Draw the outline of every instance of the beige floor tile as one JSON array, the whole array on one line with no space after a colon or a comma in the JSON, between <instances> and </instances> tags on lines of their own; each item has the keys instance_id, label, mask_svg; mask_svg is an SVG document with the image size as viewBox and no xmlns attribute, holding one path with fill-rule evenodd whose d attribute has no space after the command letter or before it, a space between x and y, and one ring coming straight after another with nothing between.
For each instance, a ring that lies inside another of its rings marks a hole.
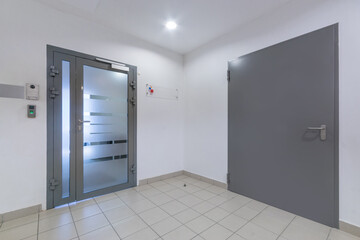
<instances>
[{"instance_id":1,"label":"beige floor tile","mask_svg":"<svg viewBox=\"0 0 360 240\"><path fill-rule=\"evenodd\" d=\"M344 232L337 229L331 229L331 230L328 240L360 240L360 238Z\"/></svg>"},{"instance_id":2,"label":"beige floor tile","mask_svg":"<svg viewBox=\"0 0 360 240\"><path fill-rule=\"evenodd\" d=\"M225 188L218 187L218 186L213 185L207 188L206 189L206 190L211 192L217 195L223 193L227 191Z\"/></svg>"},{"instance_id":3,"label":"beige floor tile","mask_svg":"<svg viewBox=\"0 0 360 240\"><path fill-rule=\"evenodd\" d=\"M171 217L166 212L158 207L148 210L143 212L139 214L143 221L149 225L152 225L166 218Z\"/></svg>"},{"instance_id":4,"label":"beige floor tile","mask_svg":"<svg viewBox=\"0 0 360 240\"><path fill-rule=\"evenodd\" d=\"M216 206L208 202L205 201L201 203L193 206L192 209L193 209L198 212L202 214L206 213L207 212L216 207Z\"/></svg>"},{"instance_id":5,"label":"beige floor tile","mask_svg":"<svg viewBox=\"0 0 360 240\"><path fill-rule=\"evenodd\" d=\"M62 226L39 234L38 240L68 240L73 239L77 237L77 235L74 223L69 223L71 224L64 225Z\"/></svg>"},{"instance_id":6,"label":"beige floor tile","mask_svg":"<svg viewBox=\"0 0 360 240\"><path fill-rule=\"evenodd\" d=\"M217 222L223 219L230 214L230 213L221 208L217 207L214 208L204 214L207 217L216 222Z\"/></svg>"},{"instance_id":7,"label":"beige floor tile","mask_svg":"<svg viewBox=\"0 0 360 240\"><path fill-rule=\"evenodd\" d=\"M233 234L232 236L227 239L228 240L247 240L243 238L236 234Z\"/></svg>"},{"instance_id":8,"label":"beige floor tile","mask_svg":"<svg viewBox=\"0 0 360 240\"><path fill-rule=\"evenodd\" d=\"M171 216L183 211L188 208L187 206L175 200L172 201L167 203L160 206L160 208L161 208L169 214L171 215Z\"/></svg>"},{"instance_id":9,"label":"beige floor tile","mask_svg":"<svg viewBox=\"0 0 360 240\"><path fill-rule=\"evenodd\" d=\"M130 203L139 201L147 199L143 196L143 195L136 191L133 191L133 192L126 194L128 195L120 196L120 199L127 204Z\"/></svg>"},{"instance_id":10,"label":"beige floor tile","mask_svg":"<svg viewBox=\"0 0 360 240\"><path fill-rule=\"evenodd\" d=\"M72 203L69 204L70 210L73 211L75 210L83 207L92 205L97 204L95 200L92 198L90 199L88 199Z\"/></svg>"},{"instance_id":11,"label":"beige floor tile","mask_svg":"<svg viewBox=\"0 0 360 240\"><path fill-rule=\"evenodd\" d=\"M217 195L213 193L206 190L203 190L193 193L193 195L203 200L208 200L216 196Z\"/></svg>"},{"instance_id":12,"label":"beige floor tile","mask_svg":"<svg viewBox=\"0 0 360 240\"><path fill-rule=\"evenodd\" d=\"M152 229L160 236L162 236L172 231L182 225L181 224L181 223L174 218L173 217L169 217L151 226Z\"/></svg>"},{"instance_id":13,"label":"beige floor tile","mask_svg":"<svg viewBox=\"0 0 360 240\"><path fill-rule=\"evenodd\" d=\"M221 204L220 207L226 210L231 213L237 210L245 205L251 201L252 200L248 198L240 195L237 196Z\"/></svg>"},{"instance_id":14,"label":"beige floor tile","mask_svg":"<svg viewBox=\"0 0 360 240\"><path fill-rule=\"evenodd\" d=\"M164 193L162 193L157 195L149 197L148 196L148 200L149 200L158 206L162 205L169 202L173 200L173 198L172 198L166 194Z\"/></svg>"},{"instance_id":15,"label":"beige floor tile","mask_svg":"<svg viewBox=\"0 0 360 240\"><path fill-rule=\"evenodd\" d=\"M234 212L234 214L248 220L250 220L257 216L257 215L267 207L267 205L254 200L252 201L251 201L247 204Z\"/></svg>"},{"instance_id":16,"label":"beige floor tile","mask_svg":"<svg viewBox=\"0 0 360 240\"><path fill-rule=\"evenodd\" d=\"M197 192L202 190L202 189L192 184L188 183L187 185L186 183L186 187L182 188L182 190L188 193L192 193Z\"/></svg>"},{"instance_id":17,"label":"beige floor tile","mask_svg":"<svg viewBox=\"0 0 360 240\"><path fill-rule=\"evenodd\" d=\"M114 223L135 215L135 212L131 210L131 209L124 205L114 209L104 212L104 213L106 217L110 222L110 223Z\"/></svg>"},{"instance_id":18,"label":"beige floor tile","mask_svg":"<svg viewBox=\"0 0 360 240\"><path fill-rule=\"evenodd\" d=\"M207 240L225 240L231 236L234 233L223 227L218 224L216 224L212 226L211 227L200 234L201 236L202 237Z\"/></svg>"},{"instance_id":19,"label":"beige floor tile","mask_svg":"<svg viewBox=\"0 0 360 240\"><path fill-rule=\"evenodd\" d=\"M37 234L38 222L31 222L33 223L28 223L28 224L16 227L3 231L0 232L0 239L9 240L17 240L32 236Z\"/></svg>"},{"instance_id":20,"label":"beige floor tile","mask_svg":"<svg viewBox=\"0 0 360 240\"><path fill-rule=\"evenodd\" d=\"M2 224L0 228L0 232L3 231L8 230L8 229L20 226L25 225L29 223L36 222L38 221L38 214L33 214L28 216L16 219L2 223Z\"/></svg>"},{"instance_id":21,"label":"beige floor tile","mask_svg":"<svg viewBox=\"0 0 360 240\"><path fill-rule=\"evenodd\" d=\"M177 200L182 203L189 207L193 206L202 202L203 200L193 195L189 194L187 195L186 195L178 199Z\"/></svg>"},{"instance_id":22,"label":"beige floor tile","mask_svg":"<svg viewBox=\"0 0 360 240\"><path fill-rule=\"evenodd\" d=\"M147 226L140 217L136 216L133 216L128 218L114 224L113 225L113 226L120 237L123 238L127 237L147 227Z\"/></svg>"},{"instance_id":23,"label":"beige floor tile","mask_svg":"<svg viewBox=\"0 0 360 240\"><path fill-rule=\"evenodd\" d=\"M39 221L39 232L42 232L62 226L73 222L73 220L70 212L65 212L67 213L60 214L43 219Z\"/></svg>"},{"instance_id":24,"label":"beige floor tile","mask_svg":"<svg viewBox=\"0 0 360 240\"><path fill-rule=\"evenodd\" d=\"M200 181L193 183L195 186L205 189L203 188L207 188L211 186L211 184L209 183L204 182Z\"/></svg>"},{"instance_id":25,"label":"beige floor tile","mask_svg":"<svg viewBox=\"0 0 360 240\"><path fill-rule=\"evenodd\" d=\"M237 216L233 214L231 214L219 222L219 224L228 229L234 232L235 232L245 225L247 222L247 220L243 219L242 218Z\"/></svg>"},{"instance_id":26,"label":"beige floor tile","mask_svg":"<svg viewBox=\"0 0 360 240\"><path fill-rule=\"evenodd\" d=\"M221 196L228 199L229 200L235 197L239 196L239 195L233 192L227 190L227 191L224 192L219 195Z\"/></svg>"},{"instance_id":27,"label":"beige floor tile","mask_svg":"<svg viewBox=\"0 0 360 240\"><path fill-rule=\"evenodd\" d=\"M216 196L212 198L211 197L208 201L207 199L208 202L217 206L227 201L228 199L221 196Z\"/></svg>"},{"instance_id":28,"label":"beige floor tile","mask_svg":"<svg viewBox=\"0 0 360 240\"><path fill-rule=\"evenodd\" d=\"M141 213L142 212L150 209L155 207L157 206L148 200L146 199L144 200L138 201L129 203L127 204L133 211L137 213Z\"/></svg>"},{"instance_id":29,"label":"beige floor tile","mask_svg":"<svg viewBox=\"0 0 360 240\"><path fill-rule=\"evenodd\" d=\"M101 209L99 208L97 204L93 204L91 205L85 206L81 208L76 208L71 210L72 218L73 216L74 221L77 221L82 219L85 218L101 213Z\"/></svg>"},{"instance_id":30,"label":"beige floor tile","mask_svg":"<svg viewBox=\"0 0 360 240\"><path fill-rule=\"evenodd\" d=\"M188 193L182 190L177 188L177 189L172 190L166 193L166 194L175 199L177 199L187 195Z\"/></svg>"},{"instance_id":31,"label":"beige floor tile","mask_svg":"<svg viewBox=\"0 0 360 240\"><path fill-rule=\"evenodd\" d=\"M141 230L125 238L124 240L154 240L159 238L159 237L151 228L147 227L147 228Z\"/></svg>"},{"instance_id":32,"label":"beige floor tile","mask_svg":"<svg viewBox=\"0 0 360 240\"><path fill-rule=\"evenodd\" d=\"M148 189L140 192L141 194L148 198L149 197L157 195L163 192L161 192L161 191L155 188L150 188L152 189Z\"/></svg>"},{"instance_id":33,"label":"beige floor tile","mask_svg":"<svg viewBox=\"0 0 360 240\"><path fill-rule=\"evenodd\" d=\"M167 183L166 184L159 186L156 187L156 189L160 190L162 192L168 192L173 190L177 188L177 187Z\"/></svg>"},{"instance_id":34,"label":"beige floor tile","mask_svg":"<svg viewBox=\"0 0 360 240\"><path fill-rule=\"evenodd\" d=\"M119 198L115 198L107 201L104 201L98 204L102 211L107 211L112 209L117 208L126 204Z\"/></svg>"},{"instance_id":35,"label":"beige floor tile","mask_svg":"<svg viewBox=\"0 0 360 240\"><path fill-rule=\"evenodd\" d=\"M177 220L184 224L200 216L200 213L199 213L194 210L190 208L187 209L173 216L177 219Z\"/></svg>"},{"instance_id":36,"label":"beige floor tile","mask_svg":"<svg viewBox=\"0 0 360 240\"><path fill-rule=\"evenodd\" d=\"M101 214L95 215L81 220L76 222L75 223L77 231L80 236L95 230L106 226L110 224L102 212Z\"/></svg>"},{"instance_id":37,"label":"beige floor tile","mask_svg":"<svg viewBox=\"0 0 360 240\"><path fill-rule=\"evenodd\" d=\"M281 236L289 240L301 240L305 239L318 240L326 240L328 236L331 229L329 229L331 228L326 226L301 217L296 217L286 229L284 232Z\"/></svg>"},{"instance_id":38,"label":"beige floor tile","mask_svg":"<svg viewBox=\"0 0 360 240\"><path fill-rule=\"evenodd\" d=\"M193 231L198 234L204 231L216 223L212 220L206 217L202 216L201 216L197 218L185 224L185 225Z\"/></svg>"},{"instance_id":39,"label":"beige floor tile","mask_svg":"<svg viewBox=\"0 0 360 240\"><path fill-rule=\"evenodd\" d=\"M199 236L196 236L196 237L191 240L203 240L205 239Z\"/></svg>"},{"instance_id":40,"label":"beige floor tile","mask_svg":"<svg viewBox=\"0 0 360 240\"><path fill-rule=\"evenodd\" d=\"M196 235L196 233L195 233L188 228L184 226L180 226L180 227L168 233L162 237L165 240L189 240L193 239Z\"/></svg>"},{"instance_id":41,"label":"beige floor tile","mask_svg":"<svg viewBox=\"0 0 360 240\"><path fill-rule=\"evenodd\" d=\"M100 202L108 201L115 198L118 198L116 194L115 193L112 193L108 194L96 197L93 199L98 203L102 203Z\"/></svg>"},{"instance_id":42,"label":"beige floor tile","mask_svg":"<svg viewBox=\"0 0 360 240\"><path fill-rule=\"evenodd\" d=\"M278 237L279 236L274 233L269 231L259 226L252 223L248 223L238 231L237 232L238 235L248 240L276 240Z\"/></svg>"},{"instance_id":43,"label":"beige floor tile","mask_svg":"<svg viewBox=\"0 0 360 240\"><path fill-rule=\"evenodd\" d=\"M64 205L55 208L40 212L39 215L39 219L42 220L42 219L54 216L65 213L69 213L70 211L70 209L68 205Z\"/></svg>"},{"instance_id":44,"label":"beige floor tile","mask_svg":"<svg viewBox=\"0 0 360 240\"><path fill-rule=\"evenodd\" d=\"M80 240L98 240L102 239L105 240L120 240L120 239L117 234L111 226L107 226L105 227L104 227L88 233L84 235L80 236Z\"/></svg>"}]
</instances>

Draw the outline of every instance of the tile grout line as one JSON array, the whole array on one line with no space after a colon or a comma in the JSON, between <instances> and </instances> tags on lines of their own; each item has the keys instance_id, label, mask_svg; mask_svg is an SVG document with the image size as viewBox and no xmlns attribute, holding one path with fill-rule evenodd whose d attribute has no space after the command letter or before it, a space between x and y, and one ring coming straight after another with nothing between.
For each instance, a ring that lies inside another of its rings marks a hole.
<instances>
[{"instance_id":1,"label":"tile grout line","mask_svg":"<svg viewBox=\"0 0 360 240\"><path fill-rule=\"evenodd\" d=\"M70 207L68 203L68 206L71 217L72 218L76 233L78 238L80 237L80 236L77 229L73 215Z\"/></svg>"},{"instance_id":2,"label":"tile grout line","mask_svg":"<svg viewBox=\"0 0 360 240\"><path fill-rule=\"evenodd\" d=\"M295 214L292 220L291 220L289 224L287 224L287 225L284 229L278 236L276 239L278 240L281 236L286 230L295 219L296 217L296 216Z\"/></svg>"},{"instance_id":3,"label":"tile grout line","mask_svg":"<svg viewBox=\"0 0 360 240\"><path fill-rule=\"evenodd\" d=\"M37 216L38 216L38 220L37 231L37 240L39 240L39 234L40 220L40 213L38 213Z\"/></svg>"},{"instance_id":4,"label":"tile grout line","mask_svg":"<svg viewBox=\"0 0 360 240\"><path fill-rule=\"evenodd\" d=\"M94 200L96 204L99 208L102 213L109 223L109 224L116 234L118 236L119 240L121 240L121 238L116 230L108 218L105 213L100 206L98 202L94 199ZM99 229L95 229L94 231L101 229L100 227ZM114 193L117 198L119 198L115 193ZM109 201L112 200L111 198ZM120 200L123 202L121 199ZM105 200L104 202L106 202Z\"/></svg>"}]
</instances>

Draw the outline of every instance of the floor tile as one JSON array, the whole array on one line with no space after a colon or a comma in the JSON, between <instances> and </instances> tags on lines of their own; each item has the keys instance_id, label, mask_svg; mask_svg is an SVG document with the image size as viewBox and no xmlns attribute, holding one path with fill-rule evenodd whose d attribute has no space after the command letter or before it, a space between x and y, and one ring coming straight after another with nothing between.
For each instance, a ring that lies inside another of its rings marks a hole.
<instances>
[{"instance_id":1,"label":"floor tile","mask_svg":"<svg viewBox=\"0 0 360 240\"><path fill-rule=\"evenodd\" d=\"M253 200L247 204L234 212L234 214L248 220L251 220L267 207L267 205L263 203Z\"/></svg>"},{"instance_id":2,"label":"floor tile","mask_svg":"<svg viewBox=\"0 0 360 240\"><path fill-rule=\"evenodd\" d=\"M196 236L196 237L191 240L203 240L205 239L199 236Z\"/></svg>"},{"instance_id":3,"label":"floor tile","mask_svg":"<svg viewBox=\"0 0 360 240\"><path fill-rule=\"evenodd\" d=\"M0 232L3 231L8 230L8 229L24 225L34 222L37 222L38 220L38 214L31 214L33 215L28 215L30 216L23 217L9 221L3 223L0 228Z\"/></svg>"},{"instance_id":4,"label":"floor tile","mask_svg":"<svg viewBox=\"0 0 360 240\"><path fill-rule=\"evenodd\" d=\"M160 206L162 209L172 216L188 208L187 206L177 201L173 200L173 201L167 203Z\"/></svg>"},{"instance_id":5,"label":"floor tile","mask_svg":"<svg viewBox=\"0 0 360 240\"><path fill-rule=\"evenodd\" d=\"M207 200L208 202L213 204L217 206L227 201L228 199L221 196L216 196Z\"/></svg>"},{"instance_id":6,"label":"floor tile","mask_svg":"<svg viewBox=\"0 0 360 240\"><path fill-rule=\"evenodd\" d=\"M169 202L173 200L173 198L172 198L166 194L164 193L162 193L157 195L149 197L148 198L149 200L158 206L162 205Z\"/></svg>"},{"instance_id":7,"label":"floor tile","mask_svg":"<svg viewBox=\"0 0 360 240\"><path fill-rule=\"evenodd\" d=\"M251 201L252 200L248 198L240 195L237 196L221 204L220 207L226 210L231 213L237 210L245 205Z\"/></svg>"},{"instance_id":8,"label":"floor tile","mask_svg":"<svg viewBox=\"0 0 360 240\"><path fill-rule=\"evenodd\" d=\"M149 225L152 225L166 218L171 217L165 211L157 207L143 212L138 215L142 218L142 220L145 222Z\"/></svg>"},{"instance_id":9,"label":"floor tile","mask_svg":"<svg viewBox=\"0 0 360 240\"><path fill-rule=\"evenodd\" d=\"M177 188L177 189L172 190L166 193L166 194L175 199L177 199L187 195L187 192L186 192L182 190Z\"/></svg>"},{"instance_id":10,"label":"floor tile","mask_svg":"<svg viewBox=\"0 0 360 240\"><path fill-rule=\"evenodd\" d=\"M252 223L248 223L238 231L237 230L237 234L244 238L248 240L276 240L278 236L278 235L259 226Z\"/></svg>"},{"instance_id":11,"label":"floor tile","mask_svg":"<svg viewBox=\"0 0 360 240\"><path fill-rule=\"evenodd\" d=\"M207 240L225 240L231 236L234 233L223 227L218 224L215 224L208 229L201 233L200 236Z\"/></svg>"},{"instance_id":12,"label":"floor tile","mask_svg":"<svg viewBox=\"0 0 360 240\"><path fill-rule=\"evenodd\" d=\"M247 240L243 238L236 234L233 234L232 236L227 239L228 240Z\"/></svg>"},{"instance_id":13,"label":"floor tile","mask_svg":"<svg viewBox=\"0 0 360 240\"><path fill-rule=\"evenodd\" d=\"M0 232L0 239L9 240L16 240L21 239L32 236L37 234L38 222L31 222L33 223L28 223L28 224L16 227L3 231Z\"/></svg>"},{"instance_id":14,"label":"floor tile","mask_svg":"<svg viewBox=\"0 0 360 240\"><path fill-rule=\"evenodd\" d=\"M195 233L188 228L184 226L180 226L180 227L168 233L162 237L165 240L189 240L193 239L196 235L196 233Z\"/></svg>"},{"instance_id":15,"label":"floor tile","mask_svg":"<svg viewBox=\"0 0 360 240\"><path fill-rule=\"evenodd\" d=\"M38 240L37 235L33 235L35 236L28 237L24 239L21 240L37 240L37 238Z\"/></svg>"},{"instance_id":16,"label":"floor tile","mask_svg":"<svg viewBox=\"0 0 360 240\"><path fill-rule=\"evenodd\" d=\"M158 181L156 182L150 183L151 186L155 188L158 187L168 184L166 182L162 181Z\"/></svg>"},{"instance_id":17,"label":"floor tile","mask_svg":"<svg viewBox=\"0 0 360 240\"><path fill-rule=\"evenodd\" d=\"M105 216L103 214L99 214L81 220L76 222L75 223L77 231L80 236L95 230L106 226L110 224L109 223Z\"/></svg>"},{"instance_id":18,"label":"floor tile","mask_svg":"<svg viewBox=\"0 0 360 240\"><path fill-rule=\"evenodd\" d=\"M139 192L143 191L154 188L150 185L146 184L147 185L141 185L134 188L135 190Z\"/></svg>"},{"instance_id":19,"label":"floor tile","mask_svg":"<svg viewBox=\"0 0 360 240\"><path fill-rule=\"evenodd\" d=\"M211 186L211 184L209 183L204 182L200 181L192 184L196 185L195 186L202 188L207 188Z\"/></svg>"},{"instance_id":20,"label":"floor tile","mask_svg":"<svg viewBox=\"0 0 360 240\"><path fill-rule=\"evenodd\" d=\"M92 197L91 199L87 199L85 200L79 201L72 203L69 204L70 210L73 211L77 209L83 208L83 207L92 205L97 204L95 200Z\"/></svg>"},{"instance_id":21,"label":"floor tile","mask_svg":"<svg viewBox=\"0 0 360 240\"><path fill-rule=\"evenodd\" d=\"M102 203L100 202L108 201L115 198L118 198L116 194L115 193L112 193L108 194L96 197L93 199L98 203Z\"/></svg>"},{"instance_id":22,"label":"floor tile","mask_svg":"<svg viewBox=\"0 0 360 240\"><path fill-rule=\"evenodd\" d=\"M104 213L106 217L110 222L110 223L114 223L125 219L134 215L135 215L135 211L134 213L131 209L124 205L124 206L119 207L105 212Z\"/></svg>"},{"instance_id":23,"label":"floor tile","mask_svg":"<svg viewBox=\"0 0 360 240\"><path fill-rule=\"evenodd\" d=\"M206 190L203 190L193 193L193 195L203 200L207 200L216 196L217 195L213 193Z\"/></svg>"},{"instance_id":24,"label":"floor tile","mask_svg":"<svg viewBox=\"0 0 360 240\"><path fill-rule=\"evenodd\" d=\"M161 191L162 192L168 192L172 190L176 189L176 186L174 186L170 184L166 183L166 184L160 186L154 187L157 189Z\"/></svg>"},{"instance_id":25,"label":"floor tile","mask_svg":"<svg viewBox=\"0 0 360 240\"><path fill-rule=\"evenodd\" d=\"M130 203L138 201L144 200L147 198L145 197L141 194L139 192L133 191L133 192L126 194L128 195L120 196L120 199L127 204Z\"/></svg>"},{"instance_id":26,"label":"floor tile","mask_svg":"<svg viewBox=\"0 0 360 240\"><path fill-rule=\"evenodd\" d=\"M152 188L147 190L141 191L141 194L148 198L149 197L157 195L163 192L161 192L161 191L155 188Z\"/></svg>"},{"instance_id":27,"label":"floor tile","mask_svg":"<svg viewBox=\"0 0 360 240\"><path fill-rule=\"evenodd\" d=\"M295 215L279 209L272 207L268 207L253 219L251 221L256 224L272 232L277 234L281 234L294 218L296 216Z\"/></svg>"},{"instance_id":28,"label":"floor tile","mask_svg":"<svg viewBox=\"0 0 360 240\"><path fill-rule=\"evenodd\" d=\"M199 213L194 210L190 208L187 209L173 216L177 219L177 220L184 224L200 216L200 213Z\"/></svg>"},{"instance_id":29,"label":"floor tile","mask_svg":"<svg viewBox=\"0 0 360 240\"><path fill-rule=\"evenodd\" d=\"M187 195L186 195L178 199L177 200L182 203L189 207L193 206L202 202L203 200L193 195L189 194Z\"/></svg>"},{"instance_id":30,"label":"floor tile","mask_svg":"<svg viewBox=\"0 0 360 240\"><path fill-rule=\"evenodd\" d=\"M123 238L127 237L147 227L147 225L137 216L133 216L128 218L114 224L113 225L113 226L120 237Z\"/></svg>"},{"instance_id":31,"label":"floor tile","mask_svg":"<svg viewBox=\"0 0 360 240\"><path fill-rule=\"evenodd\" d=\"M38 240L69 240L73 239L77 237L77 235L74 223L69 223L71 224L64 225L62 226L39 234Z\"/></svg>"},{"instance_id":32,"label":"floor tile","mask_svg":"<svg viewBox=\"0 0 360 240\"><path fill-rule=\"evenodd\" d=\"M70 211L70 210L69 206L65 205L64 206L60 206L55 208L40 212L39 215L39 219L41 220L50 217L65 213L69 213Z\"/></svg>"},{"instance_id":33,"label":"floor tile","mask_svg":"<svg viewBox=\"0 0 360 240\"><path fill-rule=\"evenodd\" d=\"M39 232L42 232L50 230L67 224L73 222L73 220L70 212L67 212L65 213L53 216L43 219L39 221Z\"/></svg>"},{"instance_id":34,"label":"floor tile","mask_svg":"<svg viewBox=\"0 0 360 240\"><path fill-rule=\"evenodd\" d=\"M301 240L305 239L320 240L326 240L328 236L330 231L330 227L328 227L319 223L314 222L301 217L296 217L286 229L282 235L281 236L289 240Z\"/></svg>"},{"instance_id":35,"label":"floor tile","mask_svg":"<svg viewBox=\"0 0 360 240\"><path fill-rule=\"evenodd\" d=\"M223 209L218 207L216 207L211 210L205 213L204 215L214 221L217 222L229 215L231 213L229 213Z\"/></svg>"},{"instance_id":36,"label":"floor tile","mask_svg":"<svg viewBox=\"0 0 360 240\"><path fill-rule=\"evenodd\" d=\"M181 223L174 218L173 217L169 217L151 226L152 229L160 236L162 236L181 226Z\"/></svg>"},{"instance_id":37,"label":"floor tile","mask_svg":"<svg viewBox=\"0 0 360 240\"><path fill-rule=\"evenodd\" d=\"M211 192L217 195L223 193L227 191L225 188L218 187L218 186L213 185L207 188L206 189L206 190Z\"/></svg>"},{"instance_id":38,"label":"floor tile","mask_svg":"<svg viewBox=\"0 0 360 240\"><path fill-rule=\"evenodd\" d=\"M127 196L138 192L132 188L128 188L130 189L121 190L117 192L114 193L119 197L119 198Z\"/></svg>"},{"instance_id":39,"label":"floor tile","mask_svg":"<svg viewBox=\"0 0 360 240\"><path fill-rule=\"evenodd\" d=\"M119 199L121 198L115 198L107 201L104 201L98 204L102 211L106 211L125 205L125 203L124 202Z\"/></svg>"},{"instance_id":40,"label":"floor tile","mask_svg":"<svg viewBox=\"0 0 360 240\"><path fill-rule=\"evenodd\" d=\"M104 227L88 233L84 235L80 236L80 240L97 240L101 239L108 240L120 240L120 239L117 234L111 226L107 226L105 227Z\"/></svg>"},{"instance_id":41,"label":"floor tile","mask_svg":"<svg viewBox=\"0 0 360 240\"><path fill-rule=\"evenodd\" d=\"M203 214L207 212L216 207L216 206L210 203L204 201L204 202L201 203L193 206L192 209L193 209L198 212L202 214Z\"/></svg>"},{"instance_id":42,"label":"floor tile","mask_svg":"<svg viewBox=\"0 0 360 240\"><path fill-rule=\"evenodd\" d=\"M208 217L201 216L185 224L186 226L196 233L198 233L198 234L202 232L210 227L216 223L214 221L207 218Z\"/></svg>"},{"instance_id":43,"label":"floor tile","mask_svg":"<svg viewBox=\"0 0 360 240\"><path fill-rule=\"evenodd\" d=\"M76 221L80 220L84 218L85 218L101 213L101 209L99 208L97 204L90 205L86 206L85 206L81 208L76 208L74 211L72 208L71 212L72 216L75 222Z\"/></svg>"},{"instance_id":44,"label":"floor tile","mask_svg":"<svg viewBox=\"0 0 360 240\"><path fill-rule=\"evenodd\" d=\"M237 196L239 196L239 195L233 192L227 190L227 191L224 192L219 195L221 196L228 199L228 200L233 198Z\"/></svg>"},{"instance_id":45,"label":"floor tile","mask_svg":"<svg viewBox=\"0 0 360 240\"><path fill-rule=\"evenodd\" d=\"M202 190L202 189L192 184L188 183L187 185L186 183L186 187L182 188L182 190L188 193L192 193L197 192Z\"/></svg>"},{"instance_id":46,"label":"floor tile","mask_svg":"<svg viewBox=\"0 0 360 240\"><path fill-rule=\"evenodd\" d=\"M360 240L360 238L354 236L349 234L336 229L332 229L329 236L328 240Z\"/></svg>"},{"instance_id":47,"label":"floor tile","mask_svg":"<svg viewBox=\"0 0 360 240\"><path fill-rule=\"evenodd\" d=\"M237 216L233 214L231 214L219 222L219 224L232 231L235 232L238 230L247 223L247 220L243 219L242 218Z\"/></svg>"},{"instance_id":48,"label":"floor tile","mask_svg":"<svg viewBox=\"0 0 360 240\"><path fill-rule=\"evenodd\" d=\"M124 240L154 240L159 238L159 237L151 228L147 227L147 228L141 230L125 238Z\"/></svg>"},{"instance_id":49,"label":"floor tile","mask_svg":"<svg viewBox=\"0 0 360 240\"><path fill-rule=\"evenodd\" d=\"M128 203L128 207L130 207L134 212L139 213L140 213L149 209L156 207L157 206L148 200L147 199L143 200L134 202Z\"/></svg>"}]
</instances>

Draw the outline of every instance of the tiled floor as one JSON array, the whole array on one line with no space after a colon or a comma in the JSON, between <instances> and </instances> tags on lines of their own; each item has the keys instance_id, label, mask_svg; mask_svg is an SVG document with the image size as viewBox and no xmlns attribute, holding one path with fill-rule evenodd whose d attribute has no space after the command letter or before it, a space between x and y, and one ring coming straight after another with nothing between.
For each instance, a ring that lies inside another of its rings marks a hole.
<instances>
[{"instance_id":1,"label":"tiled floor","mask_svg":"<svg viewBox=\"0 0 360 240\"><path fill-rule=\"evenodd\" d=\"M226 240L360 240L360 239L342 232L297 216L204 182L183 175L177 177L126 190L46 211L19 219L3 223L0 229L0 240L7 240L24 239L29 240L70 240L74 239L89 240L184 240Z\"/></svg>"}]
</instances>

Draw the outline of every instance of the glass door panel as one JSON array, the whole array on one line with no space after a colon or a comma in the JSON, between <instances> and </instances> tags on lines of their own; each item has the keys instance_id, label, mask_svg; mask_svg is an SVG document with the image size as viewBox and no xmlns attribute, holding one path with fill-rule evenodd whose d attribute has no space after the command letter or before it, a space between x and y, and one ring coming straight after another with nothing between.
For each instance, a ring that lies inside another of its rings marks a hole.
<instances>
[{"instance_id":1,"label":"glass door panel","mask_svg":"<svg viewBox=\"0 0 360 240\"><path fill-rule=\"evenodd\" d=\"M82 162L81 166L82 172L82 187L81 191L83 195L91 196L99 192L105 192L111 188L129 183L129 179L128 132L128 97L128 74L124 72L120 72L109 69L108 65L96 62L84 60L79 60L79 66L81 73L82 84L81 113L79 120L80 129L82 129L81 141L82 151L81 156Z\"/></svg>"}]
</instances>

